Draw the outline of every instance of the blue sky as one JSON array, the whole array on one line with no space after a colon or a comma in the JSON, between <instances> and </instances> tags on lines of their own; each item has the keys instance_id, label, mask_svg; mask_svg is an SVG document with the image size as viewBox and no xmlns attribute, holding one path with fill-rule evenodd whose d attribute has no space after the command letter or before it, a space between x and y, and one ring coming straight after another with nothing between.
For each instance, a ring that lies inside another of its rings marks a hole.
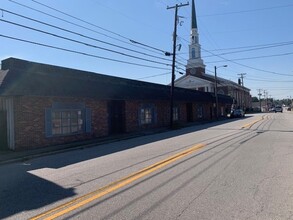
<instances>
[{"instance_id":1,"label":"blue sky","mask_svg":"<svg viewBox=\"0 0 293 220\"><path fill-rule=\"evenodd\" d=\"M187 3L187 1L165 0L152 0L142 1L126 0L122 1L114 0L76 0L72 1L64 0L1 0L0 8L7 11L1 11L0 34L1 49L0 58L14 57L33 61L89 71L116 76L163 84L169 84L171 79L171 62L170 57L166 57L162 51L172 51L172 35L174 23L174 10L167 10L167 6L173 6L180 3ZM237 82L240 73L246 73L244 80L244 85L251 89L252 96L257 96L257 89L267 90L269 97L281 99L293 97L293 38L293 4L292 0L248 0L244 1L230 0L195 0L200 43L202 47L202 57L206 66L206 73L213 74L214 66L228 65L228 68L218 68L218 76ZM182 44L181 50L177 52L178 70L182 72L187 62L190 29L191 1L190 5L179 9L178 15L182 16L178 31L178 44ZM45 47L6 38L2 35L73 51L77 53ZM34 22L30 18L65 29L65 31ZM19 24L47 32L47 34L41 33L15 25ZM136 41L141 44L131 43L130 39ZM28 17L30 19L22 19L19 15ZM177 78L182 75L176 73ZM59 35L54 37L50 34ZM154 50L149 47L159 49Z\"/></svg>"}]
</instances>

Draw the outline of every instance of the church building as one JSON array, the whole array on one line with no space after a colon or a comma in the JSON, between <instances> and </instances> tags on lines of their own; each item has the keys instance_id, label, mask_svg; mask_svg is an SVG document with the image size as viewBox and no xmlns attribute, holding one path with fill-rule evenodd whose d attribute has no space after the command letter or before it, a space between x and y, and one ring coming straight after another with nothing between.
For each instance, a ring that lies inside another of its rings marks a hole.
<instances>
[{"instance_id":1,"label":"church building","mask_svg":"<svg viewBox=\"0 0 293 220\"><path fill-rule=\"evenodd\" d=\"M251 102L250 89L243 86L243 81L239 80L238 83L218 77L215 75L206 74L204 61L201 57L201 46L199 42L199 36L197 22L195 6L194 0L192 0L191 19L191 30L190 35L189 54L189 58L187 62L186 69L186 74L175 81L174 86L178 87L196 90L205 92L214 93L217 91L217 94L227 95L233 98L233 108L240 108L245 109L251 107ZM215 67L215 72L218 67Z\"/></svg>"}]
</instances>

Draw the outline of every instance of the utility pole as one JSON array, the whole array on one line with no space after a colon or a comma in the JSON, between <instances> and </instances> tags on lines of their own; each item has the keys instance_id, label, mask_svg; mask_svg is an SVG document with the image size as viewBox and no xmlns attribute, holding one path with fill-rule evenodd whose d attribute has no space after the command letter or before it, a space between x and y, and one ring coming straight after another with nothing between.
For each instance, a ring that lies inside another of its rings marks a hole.
<instances>
[{"instance_id":1,"label":"utility pole","mask_svg":"<svg viewBox=\"0 0 293 220\"><path fill-rule=\"evenodd\" d=\"M261 97L262 93L261 95L261 89L258 89L258 93L260 105L260 113L261 111Z\"/></svg>"},{"instance_id":2,"label":"utility pole","mask_svg":"<svg viewBox=\"0 0 293 220\"><path fill-rule=\"evenodd\" d=\"M246 76L246 73L241 73L236 75L240 75L241 81L241 85L244 86L244 82L243 79L245 74Z\"/></svg>"},{"instance_id":3,"label":"utility pole","mask_svg":"<svg viewBox=\"0 0 293 220\"><path fill-rule=\"evenodd\" d=\"M266 110L268 110L267 102L267 98L268 92L265 90L263 91L264 95L263 93L264 98L264 102L266 107Z\"/></svg>"},{"instance_id":4,"label":"utility pole","mask_svg":"<svg viewBox=\"0 0 293 220\"><path fill-rule=\"evenodd\" d=\"M244 93L244 89L242 89L241 92L241 103L240 104L242 109L244 109L244 96L245 98ZM241 86L244 87L244 82L243 78L245 77L243 76L247 74L245 73L239 73L241 74L237 74L240 76L241 80Z\"/></svg>"},{"instance_id":5,"label":"utility pole","mask_svg":"<svg viewBox=\"0 0 293 220\"><path fill-rule=\"evenodd\" d=\"M215 82L215 89L214 87L215 93L215 97L216 101L215 105L216 103L215 110L216 118L218 121L218 104L219 106L218 100L217 85L217 80L218 82L217 75L217 69L223 67L227 67L227 65L224 65L220 66L214 66Z\"/></svg>"},{"instance_id":6,"label":"utility pole","mask_svg":"<svg viewBox=\"0 0 293 220\"><path fill-rule=\"evenodd\" d=\"M171 86L171 92L170 109L170 127L172 130L173 126L173 110L174 94L174 90L175 72L175 68L176 50L177 30L178 16L178 8L180 7L187 6L190 4L188 3L184 4L180 3L181 4L176 4L175 6L169 7L168 5L167 10L176 8L175 9L175 19L174 24L173 41L173 46L172 69Z\"/></svg>"}]
</instances>

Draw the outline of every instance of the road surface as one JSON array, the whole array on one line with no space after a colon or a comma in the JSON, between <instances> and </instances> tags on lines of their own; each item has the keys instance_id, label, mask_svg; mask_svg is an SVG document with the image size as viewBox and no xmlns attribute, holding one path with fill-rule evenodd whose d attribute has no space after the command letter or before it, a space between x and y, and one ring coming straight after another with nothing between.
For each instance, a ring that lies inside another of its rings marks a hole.
<instances>
[{"instance_id":1,"label":"road surface","mask_svg":"<svg viewBox=\"0 0 293 220\"><path fill-rule=\"evenodd\" d=\"M119 220L154 219L176 219L180 220L209 219L293 219L293 112L248 115L243 119L234 119L181 129L83 149L39 158L19 163L9 164L0 166L0 219L115 219Z\"/></svg>"}]
</instances>

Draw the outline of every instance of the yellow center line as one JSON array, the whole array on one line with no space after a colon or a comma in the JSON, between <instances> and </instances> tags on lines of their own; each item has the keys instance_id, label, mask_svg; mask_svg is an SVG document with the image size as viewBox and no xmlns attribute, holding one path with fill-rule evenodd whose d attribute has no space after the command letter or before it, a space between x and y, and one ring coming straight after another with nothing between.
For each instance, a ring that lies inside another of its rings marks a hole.
<instances>
[{"instance_id":1,"label":"yellow center line","mask_svg":"<svg viewBox=\"0 0 293 220\"><path fill-rule=\"evenodd\" d=\"M81 196L63 204L45 212L38 215L30 219L32 220L43 219L49 220L54 219L81 207L91 202L125 186L128 185L134 181L139 179L163 167L184 157L207 145L204 144L198 144L188 149L178 153L166 159L156 163L143 169L131 174L128 176L111 183L99 189L82 196Z\"/></svg>"},{"instance_id":2,"label":"yellow center line","mask_svg":"<svg viewBox=\"0 0 293 220\"><path fill-rule=\"evenodd\" d=\"M253 125L262 120L264 120L265 116L261 116L263 117L250 123L246 124L245 125L240 128L242 129L247 128L251 128Z\"/></svg>"}]
</instances>

